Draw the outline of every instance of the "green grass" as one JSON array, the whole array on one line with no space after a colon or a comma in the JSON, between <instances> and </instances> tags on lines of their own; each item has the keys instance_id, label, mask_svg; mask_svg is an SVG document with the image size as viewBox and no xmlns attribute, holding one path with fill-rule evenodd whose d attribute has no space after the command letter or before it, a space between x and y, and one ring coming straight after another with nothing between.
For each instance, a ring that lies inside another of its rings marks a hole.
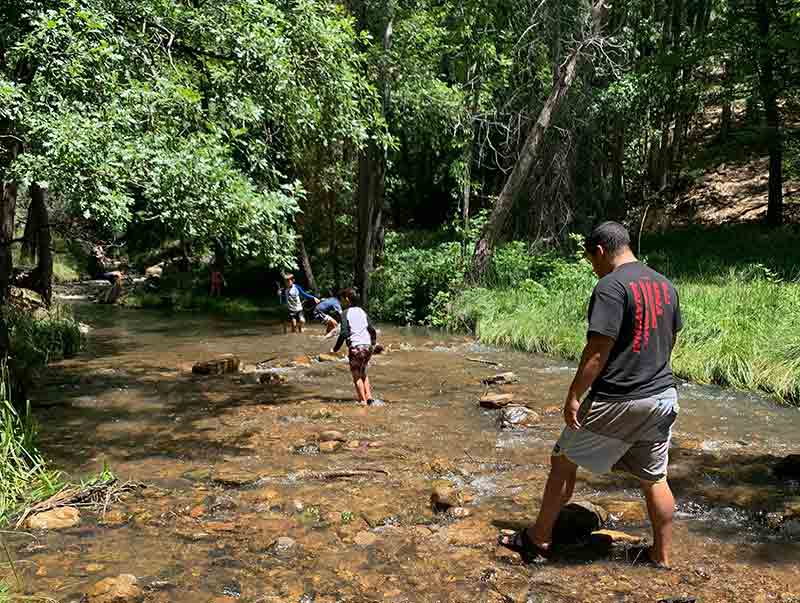
<instances>
[{"instance_id":1,"label":"green grass","mask_svg":"<svg viewBox=\"0 0 800 603\"><path fill-rule=\"evenodd\" d=\"M46 464L35 446L36 425L30 411L30 406L26 403L23 410L11 403L8 389L9 377L7 368L4 361L0 366L0 525L4 524L22 507L55 494L62 485L59 474L47 468Z\"/></svg>"},{"instance_id":2,"label":"green grass","mask_svg":"<svg viewBox=\"0 0 800 603\"><path fill-rule=\"evenodd\" d=\"M797 244L790 245L791 233L776 235L771 246L759 250L749 247L761 234L752 231L734 230L740 238L723 238L728 248L714 246L714 234L703 240L699 233L663 236L660 250L650 238L651 262L673 279L679 291L685 326L674 354L673 366L677 376L697 382L765 392L780 401L800 405L800 330L795 323L800 311L800 282L787 279L796 272ZM482 342L578 360L585 339L587 303L595 282L585 262L559 268L552 274L537 281L528 280L513 289L472 288L462 292L450 302L447 327L473 330Z\"/></svg>"}]
</instances>

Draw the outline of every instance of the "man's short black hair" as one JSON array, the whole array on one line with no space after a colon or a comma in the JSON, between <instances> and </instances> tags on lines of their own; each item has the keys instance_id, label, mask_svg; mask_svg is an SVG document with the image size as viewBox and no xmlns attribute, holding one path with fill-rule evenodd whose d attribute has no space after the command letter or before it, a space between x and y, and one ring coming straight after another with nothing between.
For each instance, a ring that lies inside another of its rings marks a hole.
<instances>
[{"instance_id":1,"label":"man's short black hair","mask_svg":"<svg viewBox=\"0 0 800 603\"><path fill-rule=\"evenodd\" d=\"M585 241L585 248L590 254L594 252L598 246L602 246L606 253L612 256L617 255L625 249L629 247L631 242L629 232L623 225L613 221L606 221L594 228Z\"/></svg>"}]
</instances>

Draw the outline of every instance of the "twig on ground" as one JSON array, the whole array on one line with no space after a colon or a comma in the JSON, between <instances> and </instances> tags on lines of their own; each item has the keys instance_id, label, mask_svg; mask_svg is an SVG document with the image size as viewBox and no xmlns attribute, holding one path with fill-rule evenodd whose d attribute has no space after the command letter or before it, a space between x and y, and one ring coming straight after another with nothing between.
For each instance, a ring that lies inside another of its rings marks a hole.
<instances>
[{"instance_id":1,"label":"twig on ground","mask_svg":"<svg viewBox=\"0 0 800 603\"><path fill-rule=\"evenodd\" d=\"M470 362L479 363L492 366L502 366L502 363L478 358L474 358L466 357L465 359Z\"/></svg>"},{"instance_id":2,"label":"twig on ground","mask_svg":"<svg viewBox=\"0 0 800 603\"><path fill-rule=\"evenodd\" d=\"M355 469L351 470L347 469L335 470L318 472L312 471L303 471L296 474L296 479L314 479L325 480L345 478L356 477L372 477L376 474L390 475L388 471L378 468L367 468L365 469Z\"/></svg>"}]
</instances>

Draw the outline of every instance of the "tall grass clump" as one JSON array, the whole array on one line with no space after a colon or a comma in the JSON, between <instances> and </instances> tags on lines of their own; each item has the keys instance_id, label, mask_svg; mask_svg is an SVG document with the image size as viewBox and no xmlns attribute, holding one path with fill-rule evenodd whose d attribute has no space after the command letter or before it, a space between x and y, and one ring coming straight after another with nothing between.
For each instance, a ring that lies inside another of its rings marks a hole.
<instances>
[{"instance_id":1,"label":"tall grass clump","mask_svg":"<svg viewBox=\"0 0 800 603\"><path fill-rule=\"evenodd\" d=\"M8 305L4 310L4 317L9 330L10 348L15 368L28 370L43 367L49 362L73 356L80 351L83 341L79 323L67 307L56 305L49 310L38 310L33 312Z\"/></svg>"},{"instance_id":2,"label":"tall grass clump","mask_svg":"<svg viewBox=\"0 0 800 603\"><path fill-rule=\"evenodd\" d=\"M9 371L5 360L0 363L0 525L5 524L21 507L50 496L57 492L61 486L59 474L48 469L45 462L36 448L36 425L27 402L20 409L11 399Z\"/></svg>"},{"instance_id":3,"label":"tall grass clump","mask_svg":"<svg viewBox=\"0 0 800 603\"><path fill-rule=\"evenodd\" d=\"M753 265L710 276L674 279L679 293L684 324L673 359L673 367L677 376L697 382L765 392L784 402L800 404L800 331L795 322L800 313L800 282L783 282L763 266ZM578 359L586 338L587 305L595 280L586 264L565 264L540 281L526 281L514 288L475 288L465 290L449 304L446 324L449 328L470 330L486 343L511 346L532 352L549 354L573 360Z\"/></svg>"}]
</instances>

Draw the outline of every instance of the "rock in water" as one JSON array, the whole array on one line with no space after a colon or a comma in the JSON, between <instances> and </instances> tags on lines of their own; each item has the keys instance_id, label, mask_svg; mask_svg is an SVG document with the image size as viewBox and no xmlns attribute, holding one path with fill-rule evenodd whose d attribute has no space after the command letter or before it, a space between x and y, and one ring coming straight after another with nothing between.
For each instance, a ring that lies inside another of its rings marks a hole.
<instances>
[{"instance_id":1,"label":"rock in water","mask_svg":"<svg viewBox=\"0 0 800 603\"><path fill-rule=\"evenodd\" d=\"M773 470L775 476L781 479L792 480L800 480L800 454L790 454L779 461L775 466Z\"/></svg>"},{"instance_id":2,"label":"rock in water","mask_svg":"<svg viewBox=\"0 0 800 603\"><path fill-rule=\"evenodd\" d=\"M138 603L144 600L144 596L143 591L139 588L137 578L132 575L126 574L111 578L107 578L95 584L87 594L89 603Z\"/></svg>"},{"instance_id":3,"label":"rock in water","mask_svg":"<svg viewBox=\"0 0 800 603\"><path fill-rule=\"evenodd\" d=\"M192 369L193 374L208 375L217 375L231 373L235 373L239 371L241 363L240 359L236 356L232 355L228 355L217 359L196 363Z\"/></svg>"},{"instance_id":4,"label":"rock in water","mask_svg":"<svg viewBox=\"0 0 800 603\"><path fill-rule=\"evenodd\" d=\"M639 500L606 500L600 501L604 509L616 520L631 523L637 523L645 521L648 517L646 508L643 502Z\"/></svg>"},{"instance_id":5,"label":"rock in water","mask_svg":"<svg viewBox=\"0 0 800 603\"><path fill-rule=\"evenodd\" d=\"M512 372L506 372L504 373L500 373L486 378L482 380L482 384L487 385L497 385L517 383L518 379L516 375Z\"/></svg>"},{"instance_id":6,"label":"rock in water","mask_svg":"<svg viewBox=\"0 0 800 603\"><path fill-rule=\"evenodd\" d=\"M622 532L613 530L600 530L593 532L590 536L591 540L604 547L621 546L635 546L643 544L643 538Z\"/></svg>"},{"instance_id":7,"label":"rock in water","mask_svg":"<svg viewBox=\"0 0 800 603\"><path fill-rule=\"evenodd\" d=\"M333 354L326 353L322 353L317 356L317 360L322 363L327 362L338 362L341 358L340 356Z\"/></svg>"},{"instance_id":8,"label":"rock in water","mask_svg":"<svg viewBox=\"0 0 800 603\"><path fill-rule=\"evenodd\" d=\"M335 430L327 430L319 433L319 442L327 442L336 441L343 442L348 439L340 432Z\"/></svg>"},{"instance_id":9,"label":"rock in water","mask_svg":"<svg viewBox=\"0 0 800 603\"><path fill-rule=\"evenodd\" d=\"M291 366L295 367L299 367L306 368L311 367L312 363L311 358L305 354L300 356L294 357L291 361Z\"/></svg>"},{"instance_id":10,"label":"rock in water","mask_svg":"<svg viewBox=\"0 0 800 603\"><path fill-rule=\"evenodd\" d=\"M27 520L27 526L31 529L42 529L53 530L64 529L76 526L80 523L80 511L76 508L67 506L34 515Z\"/></svg>"},{"instance_id":11,"label":"rock in water","mask_svg":"<svg viewBox=\"0 0 800 603\"><path fill-rule=\"evenodd\" d=\"M437 480L434 484L430 498L430 503L433 510L437 512L444 512L451 508L460 506L461 502L458 491L451 482L443 480Z\"/></svg>"},{"instance_id":12,"label":"rock in water","mask_svg":"<svg viewBox=\"0 0 800 603\"><path fill-rule=\"evenodd\" d=\"M275 385L279 385L287 383L289 381L285 375L276 373L269 372L265 372L260 374L259 379L259 383L264 384Z\"/></svg>"},{"instance_id":13,"label":"rock in water","mask_svg":"<svg viewBox=\"0 0 800 603\"><path fill-rule=\"evenodd\" d=\"M507 406L502 408L498 417L498 425L500 429L510 430L519 429L524 429L532 427L539 423L539 416L535 411L523 406Z\"/></svg>"},{"instance_id":14,"label":"rock in water","mask_svg":"<svg viewBox=\"0 0 800 603\"><path fill-rule=\"evenodd\" d=\"M319 444L319 451L323 453L332 453L338 450L343 444L341 441L324 441Z\"/></svg>"},{"instance_id":15,"label":"rock in water","mask_svg":"<svg viewBox=\"0 0 800 603\"><path fill-rule=\"evenodd\" d=\"M563 508L556 522L553 532L553 544L574 544L583 542L589 538L592 532L602 529L608 518L607 510L588 502L572 502Z\"/></svg>"},{"instance_id":16,"label":"rock in water","mask_svg":"<svg viewBox=\"0 0 800 603\"><path fill-rule=\"evenodd\" d=\"M512 403L514 397L513 394L487 393L481 398L479 403L481 407L485 408L494 409L502 408Z\"/></svg>"}]
</instances>

